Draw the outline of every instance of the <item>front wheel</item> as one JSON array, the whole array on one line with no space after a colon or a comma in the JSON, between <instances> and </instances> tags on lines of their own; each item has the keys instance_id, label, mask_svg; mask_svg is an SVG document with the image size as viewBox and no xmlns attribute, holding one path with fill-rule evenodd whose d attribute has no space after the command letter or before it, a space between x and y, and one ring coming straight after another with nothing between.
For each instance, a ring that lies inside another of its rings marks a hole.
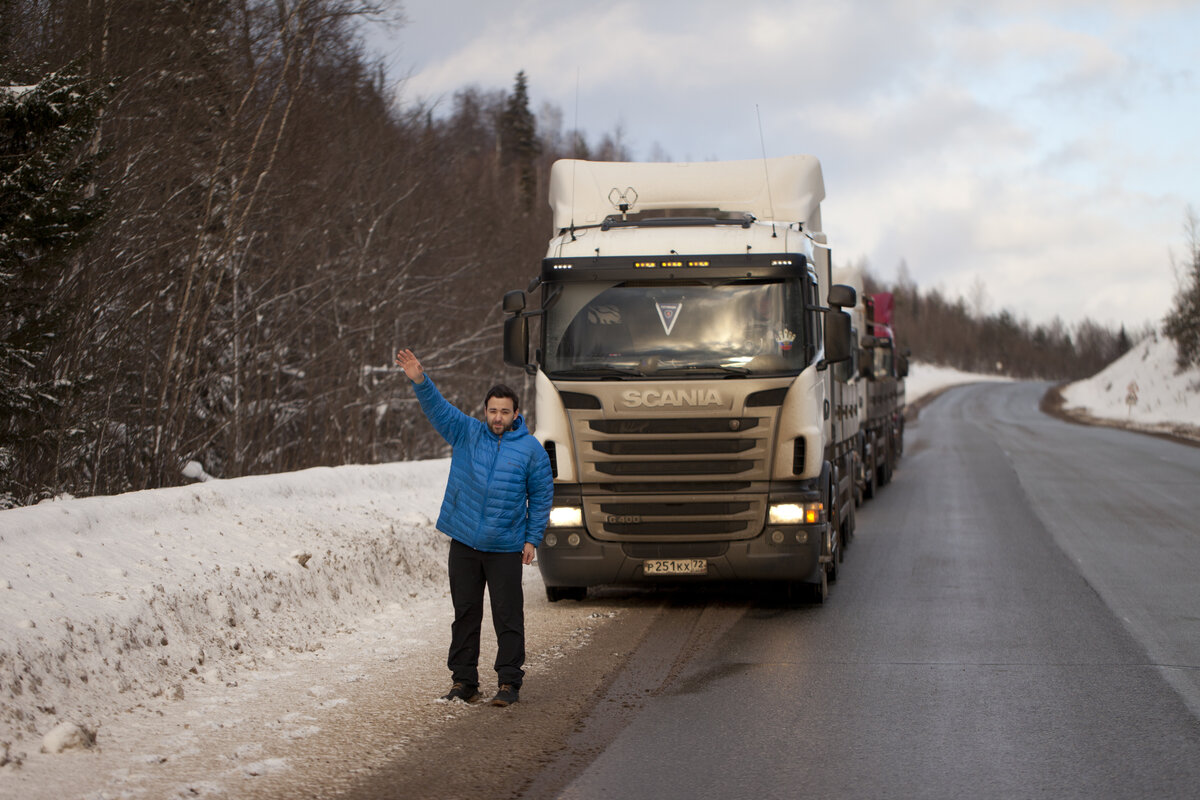
<instances>
[{"instance_id":1,"label":"front wheel","mask_svg":"<svg viewBox=\"0 0 1200 800\"><path fill-rule=\"evenodd\" d=\"M822 604L828 595L828 585L825 570L821 568L818 579L814 582L796 581L791 581L786 584L785 590L787 601L791 603L816 604Z\"/></svg>"},{"instance_id":2,"label":"front wheel","mask_svg":"<svg viewBox=\"0 0 1200 800\"><path fill-rule=\"evenodd\" d=\"M587 591L587 587L582 587L566 586L558 587L546 586L546 593L549 602L555 602L572 599L580 602L586 598Z\"/></svg>"}]
</instances>

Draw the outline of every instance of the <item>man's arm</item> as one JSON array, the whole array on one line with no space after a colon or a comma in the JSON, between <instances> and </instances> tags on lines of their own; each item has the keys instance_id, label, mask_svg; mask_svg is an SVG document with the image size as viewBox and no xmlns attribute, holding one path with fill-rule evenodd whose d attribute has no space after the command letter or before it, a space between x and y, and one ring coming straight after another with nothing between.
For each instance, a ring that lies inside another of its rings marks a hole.
<instances>
[{"instance_id":1,"label":"man's arm","mask_svg":"<svg viewBox=\"0 0 1200 800\"><path fill-rule=\"evenodd\" d=\"M455 407L441 395L431 379L427 381L422 365L411 350L403 349L396 354L396 364L401 367L412 383L422 409L439 434L452 446L456 446L469 429L472 419Z\"/></svg>"},{"instance_id":2,"label":"man's arm","mask_svg":"<svg viewBox=\"0 0 1200 800\"><path fill-rule=\"evenodd\" d=\"M534 548L540 544L549 521L549 515L553 500L553 476L548 456L543 447L537 446L532 455L529 472L527 476L528 510L525 551L530 559L524 563L530 563L532 559L531 547Z\"/></svg>"}]
</instances>

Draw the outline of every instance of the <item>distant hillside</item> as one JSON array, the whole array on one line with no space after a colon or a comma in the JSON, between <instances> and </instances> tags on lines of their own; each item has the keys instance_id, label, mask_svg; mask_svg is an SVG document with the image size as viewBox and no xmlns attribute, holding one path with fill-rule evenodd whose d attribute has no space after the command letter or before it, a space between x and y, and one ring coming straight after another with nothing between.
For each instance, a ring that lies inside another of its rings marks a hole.
<instances>
[{"instance_id":1,"label":"distant hillside","mask_svg":"<svg viewBox=\"0 0 1200 800\"><path fill-rule=\"evenodd\" d=\"M1061 390L1066 413L1138 429L1167 433L1200 440L1200 367L1194 367L1183 372L1176 372L1176 343L1160 334L1154 333L1139 342L1123 356L1092 377L1071 384Z\"/></svg>"}]
</instances>

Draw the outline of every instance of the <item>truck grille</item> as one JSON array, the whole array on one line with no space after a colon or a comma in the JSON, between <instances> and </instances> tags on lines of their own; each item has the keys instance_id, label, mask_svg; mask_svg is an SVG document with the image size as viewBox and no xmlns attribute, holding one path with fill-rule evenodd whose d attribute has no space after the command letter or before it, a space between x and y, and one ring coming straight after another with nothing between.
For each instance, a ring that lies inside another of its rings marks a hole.
<instances>
[{"instance_id":1,"label":"truck grille","mask_svg":"<svg viewBox=\"0 0 1200 800\"><path fill-rule=\"evenodd\" d=\"M749 430L758 426L759 422L757 418L652 418L648 419L608 419L590 420L588 424L591 430L607 434L624 435L725 433Z\"/></svg>"},{"instance_id":2,"label":"truck grille","mask_svg":"<svg viewBox=\"0 0 1200 800\"><path fill-rule=\"evenodd\" d=\"M596 464L596 470L607 475L645 476L686 475L724 475L748 472L753 468L754 462L745 460L727 461L674 461L601 462Z\"/></svg>"},{"instance_id":3,"label":"truck grille","mask_svg":"<svg viewBox=\"0 0 1200 800\"><path fill-rule=\"evenodd\" d=\"M692 480L699 478L761 480L767 478L768 436L771 427L758 417L679 417L620 419L596 419L597 412L572 411L581 470L581 480L586 483L617 479L669 481L674 477Z\"/></svg>"},{"instance_id":4,"label":"truck grille","mask_svg":"<svg viewBox=\"0 0 1200 800\"><path fill-rule=\"evenodd\" d=\"M733 439L656 440L620 441L605 441L595 442L593 446L595 451L611 455L693 455L700 454L719 455L744 452L753 448L755 443L751 440Z\"/></svg>"},{"instance_id":5,"label":"truck grille","mask_svg":"<svg viewBox=\"0 0 1200 800\"><path fill-rule=\"evenodd\" d=\"M733 406L748 413L737 415L693 408L656 409L636 417L612 416L611 402L605 401L602 408L571 407L568 412L577 460L577 478L583 486L584 521L590 533L603 540L652 545L682 541L716 543L753 537L761 532L766 518L767 484L770 478L771 436L780 407L771 405Z\"/></svg>"}]
</instances>

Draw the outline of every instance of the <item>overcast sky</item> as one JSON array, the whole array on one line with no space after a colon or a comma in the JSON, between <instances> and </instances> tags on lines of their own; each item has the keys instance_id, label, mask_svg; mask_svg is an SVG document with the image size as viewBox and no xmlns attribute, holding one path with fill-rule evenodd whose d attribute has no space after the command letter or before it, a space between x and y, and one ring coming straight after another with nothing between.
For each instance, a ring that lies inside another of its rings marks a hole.
<instances>
[{"instance_id":1,"label":"overcast sky","mask_svg":"<svg viewBox=\"0 0 1200 800\"><path fill-rule=\"evenodd\" d=\"M929 0L842 0L838 2L675 0L593 3L558 0L404 0L405 26L370 39L399 78L401 101L436 102L448 110L453 93L464 86L509 90L518 69L527 72L533 110L551 103L562 111L565 129L577 125L592 141L619 128L635 160L693 161L759 158L765 148L767 156L813 153L823 164L827 197L821 209L836 261L866 259L876 275L894 280L902 259L920 287L971 298L986 285L989 313L1003 308L1035 322L1084 318L1134 327L1162 318L1176 290L1170 252L1183 257L1185 207L1200 207L1200 3L1164 0L948 2Z\"/></svg>"}]
</instances>

